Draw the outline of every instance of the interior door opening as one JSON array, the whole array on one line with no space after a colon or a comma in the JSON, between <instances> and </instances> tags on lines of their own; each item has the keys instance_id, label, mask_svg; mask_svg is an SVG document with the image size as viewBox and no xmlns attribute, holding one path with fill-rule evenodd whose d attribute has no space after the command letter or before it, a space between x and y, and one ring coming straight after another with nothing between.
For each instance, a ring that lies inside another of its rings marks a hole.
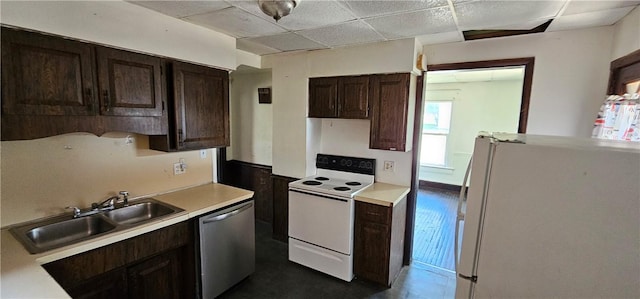
<instances>
[{"instance_id":1,"label":"interior door opening","mask_svg":"<svg viewBox=\"0 0 640 299\"><path fill-rule=\"evenodd\" d=\"M410 254L414 264L422 265L441 273L455 273L454 239L459 191L467 165L472 154L474 138L479 131L525 133L533 68L533 57L524 59L429 66L425 76L421 123L416 123L419 153L414 154L416 184L414 209L407 212L414 217L412 229Z\"/></svg>"}]
</instances>

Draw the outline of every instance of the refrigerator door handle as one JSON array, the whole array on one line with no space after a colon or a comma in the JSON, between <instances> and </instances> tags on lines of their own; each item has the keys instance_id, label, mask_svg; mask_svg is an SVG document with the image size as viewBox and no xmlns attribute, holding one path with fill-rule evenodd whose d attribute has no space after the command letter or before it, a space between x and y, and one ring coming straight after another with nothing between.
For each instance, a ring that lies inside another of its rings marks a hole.
<instances>
[{"instance_id":1,"label":"refrigerator door handle","mask_svg":"<svg viewBox=\"0 0 640 299\"><path fill-rule=\"evenodd\" d=\"M455 228L454 251L454 270L457 272L459 261L460 246L459 242L459 238L460 222L464 220L465 215L462 211L462 205L463 201L466 197L467 189L467 182L470 175L471 168L473 160L473 156L469 162L462 184L458 201L457 211L457 215ZM462 277L461 273L459 277Z\"/></svg>"},{"instance_id":2,"label":"refrigerator door handle","mask_svg":"<svg viewBox=\"0 0 640 299\"><path fill-rule=\"evenodd\" d=\"M462 274L458 274L458 277L469 281L475 283L477 282L477 276L467 276Z\"/></svg>"}]
</instances>

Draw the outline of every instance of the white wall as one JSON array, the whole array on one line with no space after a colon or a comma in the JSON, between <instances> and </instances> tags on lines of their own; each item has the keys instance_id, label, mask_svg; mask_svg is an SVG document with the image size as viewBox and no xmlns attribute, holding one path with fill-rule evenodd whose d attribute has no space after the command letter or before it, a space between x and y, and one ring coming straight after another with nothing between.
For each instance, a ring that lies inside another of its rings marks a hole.
<instances>
[{"instance_id":1,"label":"white wall","mask_svg":"<svg viewBox=\"0 0 640 299\"><path fill-rule=\"evenodd\" d=\"M420 167L419 179L424 180L460 186L473 151L474 140L479 131L517 133L518 127L522 89L522 80L456 83L436 84L428 84L425 96L427 100L441 100L449 98L453 98L452 116L448 147L448 164L446 169L423 166Z\"/></svg>"},{"instance_id":2,"label":"white wall","mask_svg":"<svg viewBox=\"0 0 640 299\"><path fill-rule=\"evenodd\" d=\"M2 167L1 186L2 194L1 225L4 226L37 218L62 213L65 206L89 207L92 202L97 202L124 190L129 191L132 197L142 196L205 183L212 181L213 150L208 150L206 159L201 159L198 151L167 153L148 150L148 136L130 134L135 138L134 144L126 144L125 137L129 134L121 133L109 133L101 137L83 133L70 134L25 141L4 141L0 144L2 148L1 163ZM183 157L188 166L186 174L173 175L173 163L177 163Z\"/></svg>"},{"instance_id":3,"label":"white wall","mask_svg":"<svg viewBox=\"0 0 640 299\"><path fill-rule=\"evenodd\" d=\"M594 119L606 93L613 36L613 26L588 29L546 33L439 45L429 45L424 48L428 64L436 64L527 57L535 56L535 62L529 114L528 120L527 133L534 134L589 137L591 133Z\"/></svg>"},{"instance_id":4,"label":"white wall","mask_svg":"<svg viewBox=\"0 0 640 299\"><path fill-rule=\"evenodd\" d=\"M226 69L236 69L236 59L235 38L195 25L185 22L133 4L121 1L0 1L0 23L55 34L147 53L151 53Z\"/></svg>"},{"instance_id":5,"label":"white wall","mask_svg":"<svg viewBox=\"0 0 640 299\"><path fill-rule=\"evenodd\" d=\"M375 179L384 182L409 185L411 153L397 153L368 149L369 126L367 122L333 120L334 127L329 126L325 120L307 118L308 104L308 78L313 77L403 72L408 73L414 70L415 43L414 39L408 39L353 47L288 54L271 55L263 57L263 68L272 68L273 90L273 170L274 174L300 178L315 173L315 157L317 153L339 154L375 158L381 163L382 159L393 159L397 164L395 173L381 174Z\"/></svg>"},{"instance_id":6,"label":"white wall","mask_svg":"<svg viewBox=\"0 0 640 299\"><path fill-rule=\"evenodd\" d=\"M228 159L234 159L246 162L267 165L272 165L272 140L273 118L273 104L259 104L258 99L258 88L272 87L271 69L251 72L232 72L230 79L231 84L230 91L231 146L228 150Z\"/></svg>"},{"instance_id":7,"label":"white wall","mask_svg":"<svg viewBox=\"0 0 640 299\"><path fill-rule=\"evenodd\" d=\"M410 186L412 157L411 152L401 152L369 149L370 124L370 120L330 119L322 119L322 135L320 153L360 157L376 159L376 181L407 186ZM393 161L395 170L394 172L383 171L383 165L384 161Z\"/></svg>"},{"instance_id":8,"label":"white wall","mask_svg":"<svg viewBox=\"0 0 640 299\"><path fill-rule=\"evenodd\" d=\"M637 7L621 20L614 25L613 51L612 49L611 61L617 59L640 49L640 7Z\"/></svg>"}]
</instances>

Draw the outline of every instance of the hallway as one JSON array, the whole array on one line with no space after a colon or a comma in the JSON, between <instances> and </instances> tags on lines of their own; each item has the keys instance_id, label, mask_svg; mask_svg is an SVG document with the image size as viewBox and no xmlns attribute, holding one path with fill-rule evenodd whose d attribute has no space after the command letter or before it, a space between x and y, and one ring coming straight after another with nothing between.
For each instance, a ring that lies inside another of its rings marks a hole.
<instances>
[{"instance_id":1,"label":"hallway","mask_svg":"<svg viewBox=\"0 0 640 299\"><path fill-rule=\"evenodd\" d=\"M431 188L427 189L420 189L418 193L416 212L413 251L413 262L425 264L452 271L454 271L454 241L456 213L459 193L453 191Z\"/></svg>"}]
</instances>

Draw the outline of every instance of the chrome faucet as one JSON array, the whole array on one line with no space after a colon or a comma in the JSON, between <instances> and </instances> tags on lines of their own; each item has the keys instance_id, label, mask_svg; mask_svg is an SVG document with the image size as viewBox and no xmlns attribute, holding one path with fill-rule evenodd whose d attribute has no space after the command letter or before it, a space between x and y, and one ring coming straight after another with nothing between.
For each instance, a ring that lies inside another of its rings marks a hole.
<instances>
[{"instance_id":1,"label":"chrome faucet","mask_svg":"<svg viewBox=\"0 0 640 299\"><path fill-rule=\"evenodd\" d=\"M83 210L77 207L73 206L66 207L66 209L73 209L73 217L76 218L92 215L98 213L115 209L116 203L120 200L120 196L112 196L99 203L92 203L90 209ZM122 197L123 206L128 206L128 202L129 192L125 191L120 191L119 193Z\"/></svg>"},{"instance_id":2,"label":"chrome faucet","mask_svg":"<svg viewBox=\"0 0 640 299\"><path fill-rule=\"evenodd\" d=\"M117 196L112 196L103 201L99 203L92 203L91 208L92 210L103 211L107 210L111 210L115 208L115 203L118 201L119 197Z\"/></svg>"},{"instance_id":3,"label":"chrome faucet","mask_svg":"<svg viewBox=\"0 0 640 299\"><path fill-rule=\"evenodd\" d=\"M66 209L72 209L73 211L73 218L77 218L81 216L82 212L81 211L78 207L71 206L67 206L69 207L66 207Z\"/></svg>"},{"instance_id":4,"label":"chrome faucet","mask_svg":"<svg viewBox=\"0 0 640 299\"><path fill-rule=\"evenodd\" d=\"M128 206L128 200L129 192L127 191L120 191L119 193L122 197L123 204L124 206Z\"/></svg>"}]
</instances>

